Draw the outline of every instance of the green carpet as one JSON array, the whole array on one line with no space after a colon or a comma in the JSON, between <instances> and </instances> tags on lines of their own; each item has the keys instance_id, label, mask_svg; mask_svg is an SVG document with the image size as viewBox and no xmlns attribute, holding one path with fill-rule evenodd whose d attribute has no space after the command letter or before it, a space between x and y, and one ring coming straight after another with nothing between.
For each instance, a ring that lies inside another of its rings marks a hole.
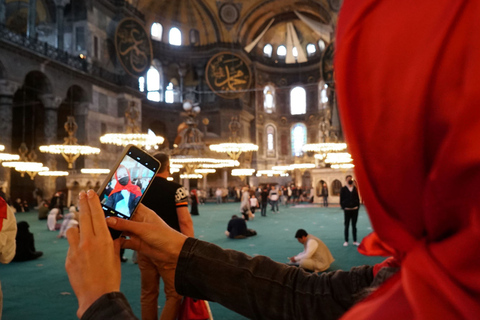
<instances>
[{"instance_id":1,"label":"green carpet","mask_svg":"<svg viewBox=\"0 0 480 320\"><path fill-rule=\"evenodd\" d=\"M218 205L211 203L199 206L200 216L194 216L195 235L200 239L214 243L222 247L242 251L251 256L265 255L280 263L287 263L287 257L294 255L303 250L302 246L294 237L295 231L300 228L322 239L330 249L335 259L330 270L342 269L347 270L354 266L380 262L383 258L373 257L366 257L359 254L354 246L343 247L343 211L337 207L324 208L320 207L299 206L286 208L281 205L279 214L267 213L267 217L261 217L258 211L254 220L247 222L249 228L254 229L258 232L257 236L240 240L232 240L225 237L224 233L228 221L233 214L239 214L239 203L230 203ZM27 221L30 225L30 230L35 236L37 250L45 252L43 256L37 260L25 262L13 262L7 265L0 265L0 279L4 296L3 320L30 319L40 320L47 319L76 319L77 302L69 283L64 267L65 256L68 246L67 239L56 239L58 233L47 231L46 220L38 221L36 212L17 213L17 221ZM130 260L122 265L122 282L121 289L126 295L136 315L140 317L140 277L138 267L131 262L132 251L127 250L126 256ZM214 318L223 320L246 319L216 303L210 303ZM357 227L359 239L371 232L371 226L363 207L360 211ZM159 301L159 309L164 304L163 289Z\"/></svg>"}]
</instances>

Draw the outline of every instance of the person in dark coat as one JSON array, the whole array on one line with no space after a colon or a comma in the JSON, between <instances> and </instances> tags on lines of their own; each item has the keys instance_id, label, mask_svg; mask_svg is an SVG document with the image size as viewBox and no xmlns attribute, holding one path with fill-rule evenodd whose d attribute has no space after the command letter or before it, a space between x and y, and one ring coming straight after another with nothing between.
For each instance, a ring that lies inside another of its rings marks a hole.
<instances>
[{"instance_id":1,"label":"person in dark coat","mask_svg":"<svg viewBox=\"0 0 480 320\"><path fill-rule=\"evenodd\" d=\"M358 217L360 202L358 191L354 183L353 179L351 175L346 175L346 185L342 187L340 194L340 204L344 212L344 235L345 239L344 246L348 246L349 226L351 220L352 227L353 244L357 246L360 244L357 241L357 232L356 225Z\"/></svg>"},{"instance_id":2,"label":"person in dark coat","mask_svg":"<svg viewBox=\"0 0 480 320\"><path fill-rule=\"evenodd\" d=\"M43 252L40 251L36 251L34 243L34 236L29 230L29 225L26 221L22 221L17 223L16 248L16 254L12 261L25 261L37 259L43 255Z\"/></svg>"},{"instance_id":3,"label":"person in dark coat","mask_svg":"<svg viewBox=\"0 0 480 320\"><path fill-rule=\"evenodd\" d=\"M190 194L191 200L191 205L190 214L193 215L199 215L198 206L198 200L197 193L195 189L193 189Z\"/></svg>"}]
</instances>

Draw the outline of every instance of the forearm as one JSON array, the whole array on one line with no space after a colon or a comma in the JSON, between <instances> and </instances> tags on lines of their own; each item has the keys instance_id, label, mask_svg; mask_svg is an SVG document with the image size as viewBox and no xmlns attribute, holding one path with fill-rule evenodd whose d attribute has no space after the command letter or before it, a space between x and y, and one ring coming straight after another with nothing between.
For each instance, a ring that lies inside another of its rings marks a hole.
<instances>
[{"instance_id":1,"label":"forearm","mask_svg":"<svg viewBox=\"0 0 480 320\"><path fill-rule=\"evenodd\" d=\"M353 295L370 284L373 278L371 270L366 267L359 272L353 273L339 271L320 275L308 274L297 268L274 262L269 258L260 256L252 258L240 252L229 250L224 250L214 245L190 238L184 244L177 265L175 282L177 292L182 295L218 302L226 307L251 319L336 319L352 306L354 301Z\"/></svg>"},{"instance_id":2,"label":"forearm","mask_svg":"<svg viewBox=\"0 0 480 320\"><path fill-rule=\"evenodd\" d=\"M102 296L93 303L86 311L82 316L81 320L94 320L113 319L126 320L137 319L132 310L128 302L123 294L119 292L112 292Z\"/></svg>"}]
</instances>

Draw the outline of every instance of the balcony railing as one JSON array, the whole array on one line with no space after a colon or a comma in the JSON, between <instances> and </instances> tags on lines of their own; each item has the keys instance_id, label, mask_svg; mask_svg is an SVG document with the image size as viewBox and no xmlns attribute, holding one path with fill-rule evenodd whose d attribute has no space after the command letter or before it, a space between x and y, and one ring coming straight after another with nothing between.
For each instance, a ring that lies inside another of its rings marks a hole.
<instances>
[{"instance_id":1,"label":"balcony railing","mask_svg":"<svg viewBox=\"0 0 480 320\"><path fill-rule=\"evenodd\" d=\"M16 33L10 30L4 25L0 25L0 41L16 45L55 61L73 68L116 85L129 87L138 90L137 80L127 75L120 75L109 71L103 68L89 62L79 56L75 56L69 53L52 46L45 42Z\"/></svg>"}]
</instances>

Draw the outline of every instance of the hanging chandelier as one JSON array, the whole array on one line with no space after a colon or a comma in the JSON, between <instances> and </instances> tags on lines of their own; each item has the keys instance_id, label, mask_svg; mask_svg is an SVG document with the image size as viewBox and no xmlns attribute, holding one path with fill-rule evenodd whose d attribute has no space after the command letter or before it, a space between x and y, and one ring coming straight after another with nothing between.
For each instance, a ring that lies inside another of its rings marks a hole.
<instances>
[{"instance_id":1,"label":"hanging chandelier","mask_svg":"<svg viewBox=\"0 0 480 320\"><path fill-rule=\"evenodd\" d=\"M215 169L199 168L200 169L195 169L194 172L198 174L204 174L215 173L216 171Z\"/></svg>"},{"instance_id":2,"label":"hanging chandelier","mask_svg":"<svg viewBox=\"0 0 480 320\"><path fill-rule=\"evenodd\" d=\"M184 173L186 174L181 174L180 177L182 179L201 179L204 177L200 174L190 173L191 174Z\"/></svg>"},{"instance_id":3,"label":"hanging chandelier","mask_svg":"<svg viewBox=\"0 0 480 320\"><path fill-rule=\"evenodd\" d=\"M82 168L81 171L82 174L90 174L95 175L108 174L110 171L110 169L98 168Z\"/></svg>"},{"instance_id":4,"label":"hanging chandelier","mask_svg":"<svg viewBox=\"0 0 480 320\"><path fill-rule=\"evenodd\" d=\"M264 175L270 177L277 175L282 177L286 177L290 175L289 174L283 171L269 170L258 170L256 176L259 177L263 176Z\"/></svg>"},{"instance_id":5,"label":"hanging chandelier","mask_svg":"<svg viewBox=\"0 0 480 320\"><path fill-rule=\"evenodd\" d=\"M229 155L230 158L234 160L238 160L240 156L243 152L247 152L258 151L259 146L251 143L222 143L220 144L213 144L209 146L210 150L221 153L225 153Z\"/></svg>"},{"instance_id":6,"label":"hanging chandelier","mask_svg":"<svg viewBox=\"0 0 480 320\"><path fill-rule=\"evenodd\" d=\"M41 176L58 177L63 176L67 176L70 174L66 171L41 171L37 173L39 174L37 175Z\"/></svg>"},{"instance_id":7,"label":"hanging chandelier","mask_svg":"<svg viewBox=\"0 0 480 320\"><path fill-rule=\"evenodd\" d=\"M247 176L252 176L255 171L255 169L245 168L241 168L237 169L232 169L231 175L234 176L246 177Z\"/></svg>"},{"instance_id":8,"label":"hanging chandelier","mask_svg":"<svg viewBox=\"0 0 480 320\"><path fill-rule=\"evenodd\" d=\"M325 163L334 164L347 163L351 163L353 160L350 154L346 152L341 152L337 153L328 153L324 161Z\"/></svg>"},{"instance_id":9,"label":"hanging chandelier","mask_svg":"<svg viewBox=\"0 0 480 320\"><path fill-rule=\"evenodd\" d=\"M347 149L347 144L345 143L317 143L315 144L305 144L301 149L305 152L313 152L322 153L337 152L342 151Z\"/></svg>"},{"instance_id":10,"label":"hanging chandelier","mask_svg":"<svg viewBox=\"0 0 480 320\"><path fill-rule=\"evenodd\" d=\"M125 113L126 125L126 133L108 133L100 137L100 142L104 144L111 144L124 147L130 144L149 150L153 148L158 150L158 145L160 145L164 142L164 138L162 136L158 136L150 130L146 133L140 133L140 129L137 124L137 121L140 115L137 105L134 101L130 101Z\"/></svg>"},{"instance_id":11,"label":"hanging chandelier","mask_svg":"<svg viewBox=\"0 0 480 320\"><path fill-rule=\"evenodd\" d=\"M48 171L49 169L48 167L44 167L42 162L36 162L37 156L33 148L30 152L25 142L22 142L19 148L19 154L18 159L13 161L3 162L1 166L8 168L13 168L17 171L21 173L21 177L25 177L24 176L26 172L30 177L33 180L36 174L43 171Z\"/></svg>"},{"instance_id":12,"label":"hanging chandelier","mask_svg":"<svg viewBox=\"0 0 480 320\"><path fill-rule=\"evenodd\" d=\"M68 134L68 136L64 138L64 144L56 145L45 145L39 147L40 151L44 153L55 154L61 154L64 158L68 164L68 168L71 169L73 168L73 164L81 154L82 155L100 154L100 149L86 145L79 145L75 136L78 127L73 116L68 116L64 127Z\"/></svg>"}]
</instances>

